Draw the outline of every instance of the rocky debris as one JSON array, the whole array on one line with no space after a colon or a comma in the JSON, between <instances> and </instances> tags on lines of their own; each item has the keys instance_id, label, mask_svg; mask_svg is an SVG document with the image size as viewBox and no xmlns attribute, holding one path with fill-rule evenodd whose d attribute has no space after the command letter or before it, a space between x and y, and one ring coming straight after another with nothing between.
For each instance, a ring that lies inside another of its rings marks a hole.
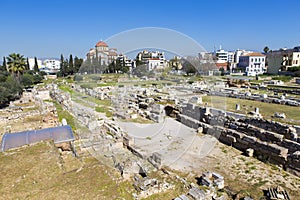
<instances>
[{"instance_id":1,"label":"rocky debris","mask_svg":"<svg viewBox=\"0 0 300 200\"><path fill-rule=\"evenodd\" d=\"M285 119L286 117L285 113L283 113L275 112L274 115L275 118L280 118Z\"/></svg>"},{"instance_id":2,"label":"rocky debris","mask_svg":"<svg viewBox=\"0 0 300 200\"><path fill-rule=\"evenodd\" d=\"M196 187L192 187L189 191L188 194L192 199L197 200L205 200L206 196L206 192L203 190Z\"/></svg>"},{"instance_id":3,"label":"rocky debris","mask_svg":"<svg viewBox=\"0 0 300 200\"><path fill-rule=\"evenodd\" d=\"M247 156L249 157L253 157L254 151L254 149L250 148L249 147L246 151Z\"/></svg>"},{"instance_id":4,"label":"rocky debris","mask_svg":"<svg viewBox=\"0 0 300 200\"><path fill-rule=\"evenodd\" d=\"M189 99L189 103L194 104L202 104L203 103L202 98L201 96L194 96Z\"/></svg>"},{"instance_id":5,"label":"rocky debris","mask_svg":"<svg viewBox=\"0 0 300 200\"><path fill-rule=\"evenodd\" d=\"M55 144L55 146L63 151L72 151L72 146L70 142L64 142L66 143L61 143Z\"/></svg>"},{"instance_id":6,"label":"rocky debris","mask_svg":"<svg viewBox=\"0 0 300 200\"><path fill-rule=\"evenodd\" d=\"M154 167L159 168L161 167L162 157L158 152L154 152L148 159L148 160Z\"/></svg>"},{"instance_id":7,"label":"rocky debris","mask_svg":"<svg viewBox=\"0 0 300 200\"><path fill-rule=\"evenodd\" d=\"M135 199L138 199L145 198L154 194L163 192L170 189L174 188L174 186L168 183L163 181L159 181L158 179L154 178L146 177L142 177L139 175L135 174L134 177L134 184L133 182L134 187L138 193L138 194L134 195L136 196Z\"/></svg>"},{"instance_id":8,"label":"rocky debris","mask_svg":"<svg viewBox=\"0 0 300 200\"><path fill-rule=\"evenodd\" d=\"M75 91L91 96L101 100L105 99L109 99L110 97L109 93L112 91L112 87L110 86L106 86L91 88L84 88L82 87L78 84L72 84L71 87L75 89Z\"/></svg>"},{"instance_id":9,"label":"rocky debris","mask_svg":"<svg viewBox=\"0 0 300 200\"><path fill-rule=\"evenodd\" d=\"M153 186L158 184L158 183L157 179L151 179L147 177L143 177L141 178L137 175L135 175L134 178L134 185L135 189L139 192L140 191L145 191L149 189L149 187L153 187Z\"/></svg>"},{"instance_id":10,"label":"rocky debris","mask_svg":"<svg viewBox=\"0 0 300 200\"><path fill-rule=\"evenodd\" d=\"M239 111L240 109L240 104L236 104L236 106L235 110Z\"/></svg>"},{"instance_id":11,"label":"rocky debris","mask_svg":"<svg viewBox=\"0 0 300 200\"><path fill-rule=\"evenodd\" d=\"M182 123L190 127L200 131L205 134L218 133L213 135L222 142L245 152L250 156L254 154L265 160L285 166L290 166L289 170L295 170L295 173L300 172L300 168L296 167L297 160L293 161L293 158L289 155L300 149L300 145L297 131L299 130L293 126L258 118L240 118L239 120L235 120L228 117L219 117L223 114L214 110L210 110L211 115L205 116L206 109L192 104L188 104L182 108L182 114L177 114L177 119ZM260 110L256 110L256 115Z\"/></svg>"},{"instance_id":12,"label":"rocky debris","mask_svg":"<svg viewBox=\"0 0 300 200\"><path fill-rule=\"evenodd\" d=\"M209 187L217 187L219 189L223 189L224 187L224 177L217 173L213 172L205 172L205 174L204 172L200 178L200 182L201 184L206 186Z\"/></svg>"}]
</instances>

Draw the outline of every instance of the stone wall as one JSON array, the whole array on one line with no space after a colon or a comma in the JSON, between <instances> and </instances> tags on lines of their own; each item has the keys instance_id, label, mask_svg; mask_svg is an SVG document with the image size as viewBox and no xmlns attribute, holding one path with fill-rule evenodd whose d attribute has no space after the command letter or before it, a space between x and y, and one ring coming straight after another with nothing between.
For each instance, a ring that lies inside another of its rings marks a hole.
<instances>
[{"instance_id":1,"label":"stone wall","mask_svg":"<svg viewBox=\"0 0 300 200\"><path fill-rule=\"evenodd\" d=\"M199 130L205 134L209 134L215 136L221 142L234 147L242 151L246 152L247 149L253 149L255 154L259 159L280 165L289 171L297 175L300 175L300 165L299 161L300 155L300 143L297 131L293 126L256 118L244 118L234 119L225 115L225 112L219 112L213 111L210 109L190 104L188 104L182 108L181 114L178 114L177 119L182 123L192 128ZM223 113L223 117L220 115Z\"/></svg>"}]
</instances>

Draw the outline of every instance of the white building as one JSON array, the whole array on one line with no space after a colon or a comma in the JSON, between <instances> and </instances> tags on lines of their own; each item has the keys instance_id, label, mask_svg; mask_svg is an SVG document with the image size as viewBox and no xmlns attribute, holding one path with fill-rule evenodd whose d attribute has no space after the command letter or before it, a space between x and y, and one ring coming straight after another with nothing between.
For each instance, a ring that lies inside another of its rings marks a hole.
<instances>
[{"instance_id":1,"label":"white building","mask_svg":"<svg viewBox=\"0 0 300 200\"><path fill-rule=\"evenodd\" d=\"M35 62L35 58L28 58L29 66L30 70L33 70L34 68ZM42 61L38 59L37 58L37 63L39 68L43 67L42 66Z\"/></svg>"},{"instance_id":2,"label":"white building","mask_svg":"<svg viewBox=\"0 0 300 200\"><path fill-rule=\"evenodd\" d=\"M232 63L234 62L235 53L231 51L229 51L228 54L228 58L227 62Z\"/></svg>"},{"instance_id":3,"label":"white building","mask_svg":"<svg viewBox=\"0 0 300 200\"><path fill-rule=\"evenodd\" d=\"M136 60L137 60L146 64L149 71L156 69L162 69L168 66L167 61L165 57L164 52L154 51L149 51L145 50L143 51L138 53Z\"/></svg>"},{"instance_id":4,"label":"white building","mask_svg":"<svg viewBox=\"0 0 300 200\"><path fill-rule=\"evenodd\" d=\"M43 65L47 68L51 70L59 70L60 68L60 64L61 64L60 60L51 59L47 59L43 61Z\"/></svg>"},{"instance_id":5,"label":"white building","mask_svg":"<svg viewBox=\"0 0 300 200\"><path fill-rule=\"evenodd\" d=\"M216 51L217 63L223 63L228 62L228 51L222 50L224 49L220 49Z\"/></svg>"},{"instance_id":6,"label":"white building","mask_svg":"<svg viewBox=\"0 0 300 200\"><path fill-rule=\"evenodd\" d=\"M239 50L239 49L235 51L234 60L235 63L239 63L239 57L245 55L249 53L253 53L253 51L243 50Z\"/></svg>"},{"instance_id":7,"label":"white building","mask_svg":"<svg viewBox=\"0 0 300 200\"><path fill-rule=\"evenodd\" d=\"M150 58L149 60L148 58L146 65L147 63L147 67L148 71L151 71L157 69L163 69L163 67L160 62L160 59L158 58Z\"/></svg>"},{"instance_id":8,"label":"white building","mask_svg":"<svg viewBox=\"0 0 300 200\"><path fill-rule=\"evenodd\" d=\"M259 74L262 74L266 72L265 62L266 60L266 56L260 53L255 52L253 53L249 53L245 55L239 57L239 61L238 68L242 69L244 70L246 75L249 76L255 76Z\"/></svg>"}]
</instances>

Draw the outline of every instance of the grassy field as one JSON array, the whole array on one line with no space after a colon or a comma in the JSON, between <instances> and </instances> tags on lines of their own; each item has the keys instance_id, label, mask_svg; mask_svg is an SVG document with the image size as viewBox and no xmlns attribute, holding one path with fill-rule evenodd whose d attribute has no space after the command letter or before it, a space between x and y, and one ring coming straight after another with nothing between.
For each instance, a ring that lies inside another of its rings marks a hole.
<instances>
[{"instance_id":1,"label":"grassy field","mask_svg":"<svg viewBox=\"0 0 300 200\"><path fill-rule=\"evenodd\" d=\"M70 159L76 159L77 166L75 166L75 170L70 171L66 171L64 166L65 164L60 155L57 149L52 142L42 142L31 146L8 151L4 153L0 153L0 167L2 172L0 178L0 189L1 199L132 199L131 192L134 190L132 184L126 181L118 181L120 177L116 171L100 164L98 160L90 158L79 161L75 158L71 156Z\"/></svg>"},{"instance_id":2,"label":"grassy field","mask_svg":"<svg viewBox=\"0 0 300 200\"><path fill-rule=\"evenodd\" d=\"M300 108L298 107L283 105L266 103L264 102L255 101L240 99L226 97L214 96L204 96L203 98L203 102L208 104L210 106L221 109L225 109L228 111L237 112L243 114L248 114L250 111L254 111L255 107L256 107L260 108L260 112L264 118L269 119L271 119L283 122L290 123L300 124ZM280 119L272 118L272 117L276 111L277 112L285 113L287 118L285 119ZM240 104L240 111L236 111L235 108L236 104Z\"/></svg>"}]
</instances>

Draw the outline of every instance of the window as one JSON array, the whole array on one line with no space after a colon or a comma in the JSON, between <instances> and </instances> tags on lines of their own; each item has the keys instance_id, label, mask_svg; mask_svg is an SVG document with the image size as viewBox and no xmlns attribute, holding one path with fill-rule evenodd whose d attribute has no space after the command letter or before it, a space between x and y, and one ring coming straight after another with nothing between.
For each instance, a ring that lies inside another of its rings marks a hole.
<instances>
[{"instance_id":1,"label":"window","mask_svg":"<svg viewBox=\"0 0 300 200\"><path fill-rule=\"evenodd\" d=\"M262 62L264 62L264 58L262 58Z\"/></svg>"},{"instance_id":2,"label":"window","mask_svg":"<svg viewBox=\"0 0 300 200\"><path fill-rule=\"evenodd\" d=\"M253 62L253 58L251 58L251 62Z\"/></svg>"}]
</instances>

